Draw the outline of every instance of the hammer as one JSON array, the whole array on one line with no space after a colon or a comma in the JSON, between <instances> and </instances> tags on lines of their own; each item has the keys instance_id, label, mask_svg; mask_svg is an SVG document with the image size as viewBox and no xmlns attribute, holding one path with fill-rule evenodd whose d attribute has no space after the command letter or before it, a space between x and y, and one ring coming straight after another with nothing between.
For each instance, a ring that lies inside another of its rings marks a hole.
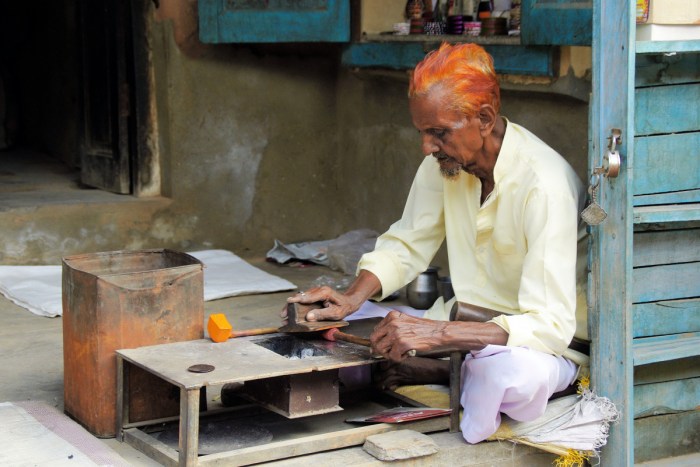
<instances>
[{"instance_id":1,"label":"hammer","mask_svg":"<svg viewBox=\"0 0 700 467\"><path fill-rule=\"evenodd\" d=\"M234 331L224 314L212 314L209 318L207 326L207 329L211 339L217 343L225 342L230 338L249 336L274 333L279 332L278 328L272 328L274 327L252 329L240 331Z\"/></svg>"},{"instance_id":2,"label":"hammer","mask_svg":"<svg viewBox=\"0 0 700 467\"><path fill-rule=\"evenodd\" d=\"M323 331L322 336L325 340L331 341L333 342L338 340L353 343L364 346L370 347L370 343L369 339L364 338L339 331L338 328L332 328L327 330ZM416 356L416 349L412 349L407 352L408 356L412 357Z\"/></svg>"}]
</instances>

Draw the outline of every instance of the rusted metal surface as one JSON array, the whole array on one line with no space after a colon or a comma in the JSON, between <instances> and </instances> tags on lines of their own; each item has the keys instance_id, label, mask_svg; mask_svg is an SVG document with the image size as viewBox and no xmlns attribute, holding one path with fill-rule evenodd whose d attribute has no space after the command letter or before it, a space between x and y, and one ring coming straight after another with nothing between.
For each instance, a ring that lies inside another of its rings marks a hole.
<instances>
[{"instance_id":1,"label":"rusted metal surface","mask_svg":"<svg viewBox=\"0 0 700 467\"><path fill-rule=\"evenodd\" d=\"M321 308L321 304L311 304L307 305L298 303L287 303L287 314L288 324L279 329L280 332L311 332L346 326L350 323L346 321L307 321L306 318L307 313L315 309Z\"/></svg>"},{"instance_id":2,"label":"rusted metal surface","mask_svg":"<svg viewBox=\"0 0 700 467\"><path fill-rule=\"evenodd\" d=\"M243 395L267 408L288 418L297 418L342 410L339 404L339 374L337 369L297 375L288 375L279 377L249 381L245 383Z\"/></svg>"},{"instance_id":3,"label":"rusted metal surface","mask_svg":"<svg viewBox=\"0 0 700 467\"><path fill-rule=\"evenodd\" d=\"M161 249L157 250L121 251L70 256L63 259L64 409L96 436L111 437L116 434L116 350L203 338L203 275L201 262L187 254ZM132 422L178 414L179 408L179 390L156 376L137 368L131 368L128 379L128 408Z\"/></svg>"}]
</instances>

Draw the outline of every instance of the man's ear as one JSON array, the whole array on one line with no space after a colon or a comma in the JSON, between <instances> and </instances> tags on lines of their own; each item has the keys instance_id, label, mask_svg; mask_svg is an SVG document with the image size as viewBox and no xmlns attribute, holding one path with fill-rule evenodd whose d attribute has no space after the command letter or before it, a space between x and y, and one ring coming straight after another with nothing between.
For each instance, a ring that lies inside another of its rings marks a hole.
<instances>
[{"instance_id":1,"label":"man's ear","mask_svg":"<svg viewBox=\"0 0 700 467\"><path fill-rule=\"evenodd\" d=\"M486 136L490 134L494 127L496 123L498 117L497 113L493 107L489 104L482 104L479 109L477 115L479 119L480 123L480 129L482 136Z\"/></svg>"}]
</instances>

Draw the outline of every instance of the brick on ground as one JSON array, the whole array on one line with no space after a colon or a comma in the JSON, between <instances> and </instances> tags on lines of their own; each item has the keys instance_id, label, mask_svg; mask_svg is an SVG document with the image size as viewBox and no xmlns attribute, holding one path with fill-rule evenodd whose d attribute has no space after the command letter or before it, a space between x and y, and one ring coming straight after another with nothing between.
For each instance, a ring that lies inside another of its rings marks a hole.
<instances>
[{"instance_id":1,"label":"brick on ground","mask_svg":"<svg viewBox=\"0 0 700 467\"><path fill-rule=\"evenodd\" d=\"M398 430L374 435L368 436L363 446L364 450L376 458L383 461L389 461L407 459L432 455L438 451L438 446L429 436L412 430Z\"/></svg>"}]
</instances>

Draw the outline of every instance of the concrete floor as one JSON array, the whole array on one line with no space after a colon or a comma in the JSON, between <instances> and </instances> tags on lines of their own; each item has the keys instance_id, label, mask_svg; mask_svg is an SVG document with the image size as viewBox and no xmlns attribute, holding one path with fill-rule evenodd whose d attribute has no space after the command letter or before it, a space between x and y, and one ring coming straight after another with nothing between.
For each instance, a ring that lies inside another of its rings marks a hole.
<instances>
[{"instance_id":1,"label":"concrete floor","mask_svg":"<svg viewBox=\"0 0 700 467\"><path fill-rule=\"evenodd\" d=\"M61 318L46 318L37 316L0 296L0 375L0 401L44 401L63 411L63 350ZM553 456L521 445L514 449L510 443L488 443L478 446L468 446L459 435L443 432L432 435L441 447L440 458L421 465L431 465L435 462L451 465L491 465L495 460L498 465L549 465ZM276 293L229 298L205 303L205 317L212 313L225 313L235 330L278 325L280 309L291 292ZM302 289L308 288L317 280L341 282L346 278L326 268L320 267L296 268L284 267L266 262L262 259L251 259L251 263L271 273L287 278ZM314 461L324 464L341 462L347 465L377 465L382 464L357 447L277 462L281 465L294 465ZM161 465L134 449L113 439L101 440L135 466L156 466ZM214 390L207 394L210 407L215 407L219 402L219 394Z\"/></svg>"},{"instance_id":2,"label":"concrete floor","mask_svg":"<svg viewBox=\"0 0 700 467\"><path fill-rule=\"evenodd\" d=\"M62 325L61 318L43 318L35 315L0 296L0 386L0 402L36 400L43 401L63 411L63 360ZM391 465L427 465L482 466L498 465L523 466L550 466L555 456L533 448L507 443L484 443L474 446L467 445L458 433L439 432L430 435L440 448L440 452L426 459L415 459L410 462L392 462ZM277 325L279 321L279 313L289 292L246 296L205 302L205 317L212 313L225 313L235 330ZM384 465L358 447L354 447L268 463L272 465L300 466L315 462L319 465ZM318 280L342 282L343 276L322 267L296 268L285 267L265 262L262 258L248 260L254 265L269 272L286 278L305 290ZM157 466L161 465L140 452L114 439L105 439L104 442L134 466ZM643 465L653 466L670 465L700 465L699 455ZM219 405L219 395L215 390L207 394L210 407Z\"/></svg>"}]
</instances>

